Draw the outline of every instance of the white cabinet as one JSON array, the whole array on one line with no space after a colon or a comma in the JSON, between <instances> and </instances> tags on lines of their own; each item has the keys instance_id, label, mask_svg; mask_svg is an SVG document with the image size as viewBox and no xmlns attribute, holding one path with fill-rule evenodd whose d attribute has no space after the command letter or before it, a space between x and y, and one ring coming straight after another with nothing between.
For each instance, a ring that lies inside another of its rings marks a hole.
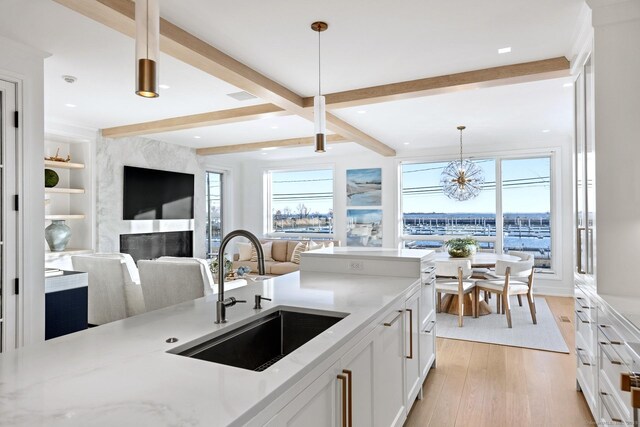
<instances>
[{"instance_id":1,"label":"white cabinet","mask_svg":"<svg viewBox=\"0 0 640 427\"><path fill-rule=\"evenodd\" d=\"M347 401L348 403L347 414L349 421L349 426L361 426L368 427L373 425L374 415L374 393L375 341L376 335L375 332L370 334L362 340L342 358L342 366L341 373L347 377L348 389Z\"/></svg>"},{"instance_id":2,"label":"white cabinet","mask_svg":"<svg viewBox=\"0 0 640 427\"><path fill-rule=\"evenodd\" d=\"M375 348L374 379L375 394L374 399L374 425L378 427L401 426L406 416L406 406L404 392L404 367L405 363L404 340L404 324L403 319L405 315L402 304L398 304L376 327L374 343Z\"/></svg>"},{"instance_id":3,"label":"white cabinet","mask_svg":"<svg viewBox=\"0 0 640 427\"><path fill-rule=\"evenodd\" d=\"M422 272L421 285L420 306L419 315L420 319L419 340L419 352L420 362L421 382L424 382L430 369L435 366L436 351L436 325L435 302L435 267L430 267Z\"/></svg>"},{"instance_id":4,"label":"white cabinet","mask_svg":"<svg viewBox=\"0 0 640 427\"><path fill-rule=\"evenodd\" d=\"M346 389L345 379L338 379L340 364L336 363L299 394L294 400L289 403L274 417L266 425L270 427L298 426L303 427L342 427L342 411L346 410L343 400L346 400L346 395L343 396L343 382Z\"/></svg>"},{"instance_id":5,"label":"white cabinet","mask_svg":"<svg viewBox=\"0 0 640 427\"><path fill-rule=\"evenodd\" d=\"M411 296L405 303L405 311L404 315L405 321L405 330L404 334L405 340L404 344L405 350L405 388L407 409L411 407L419 392L422 384L420 367L419 344L420 337L419 330L421 324L419 316L420 296L419 290Z\"/></svg>"}]
</instances>

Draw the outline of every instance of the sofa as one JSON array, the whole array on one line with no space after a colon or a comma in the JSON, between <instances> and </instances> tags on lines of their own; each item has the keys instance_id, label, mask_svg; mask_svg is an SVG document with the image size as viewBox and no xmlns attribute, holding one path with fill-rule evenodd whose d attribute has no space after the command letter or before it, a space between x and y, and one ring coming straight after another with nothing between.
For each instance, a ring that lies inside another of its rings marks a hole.
<instances>
[{"instance_id":1,"label":"sofa","mask_svg":"<svg viewBox=\"0 0 640 427\"><path fill-rule=\"evenodd\" d=\"M265 274L272 276L282 275L298 271L300 264L292 261L294 250L299 243L312 244L314 249L331 246L340 246L340 241L336 240L316 240L318 241L304 240L272 239L260 239L263 246L263 250L270 245L271 249L270 253L265 253ZM258 265L257 261L251 261L247 255L246 250L248 244L250 250L251 243L237 243L236 246L240 251L233 256L233 268L234 270L242 266L250 267L252 274L258 274Z\"/></svg>"}]
</instances>

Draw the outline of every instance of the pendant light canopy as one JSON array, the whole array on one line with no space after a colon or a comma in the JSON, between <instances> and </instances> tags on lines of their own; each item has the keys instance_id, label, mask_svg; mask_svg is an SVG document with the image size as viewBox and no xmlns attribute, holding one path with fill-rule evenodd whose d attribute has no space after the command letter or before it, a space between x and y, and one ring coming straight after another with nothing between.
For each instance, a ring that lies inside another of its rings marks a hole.
<instances>
[{"instance_id":1,"label":"pendant light canopy","mask_svg":"<svg viewBox=\"0 0 640 427\"><path fill-rule=\"evenodd\" d=\"M136 35L136 94L143 97L152 98L159 96L158 87L158 76L157 61L159 54L159 33L160 17L158 0L135 0L135 7Z\"/></svg>"},{"instance_id":2,"label":"pendant light canopy","mask_svg":"<svg viewBox=\"0 0 640 427\"><path fill-rule=\"evenodd\" d=\"M311 30L318 32L318 95L314 97L314 116L315 138L315 152L322 153L326 151L325 145L326 139L326 113L325 98L322 94L321 85L321 32L322 32L328 29L328 24L324 22L318 21L311 24Z\"/></svg>"},{"instance_id":3,"label":"pendant light canopy","mask_svg":"<svg viewBox=\"0 0 640 427\"><path fill-rule=\"evenodd\" d=\"M442 172L440 181L444 192L449 198L460 201L468 200L478 196L484 183L483 169L469 159L463 159L462 132L466 126L458 126L457 128L460 132L460 161L456 160L449 163Z\"/></svg>"}]
</instances>

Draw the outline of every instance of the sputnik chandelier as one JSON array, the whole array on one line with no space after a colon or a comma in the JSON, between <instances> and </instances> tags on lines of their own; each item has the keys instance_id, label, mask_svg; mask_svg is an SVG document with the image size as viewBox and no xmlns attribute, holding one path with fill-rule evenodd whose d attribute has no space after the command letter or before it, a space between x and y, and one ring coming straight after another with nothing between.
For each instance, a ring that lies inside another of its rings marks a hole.
<instances>
[{"instance_id":1,"label":"sputnik chandelier","mask_svg":"<svg viewBox=\"0 0 640 427\"><path fill-rule=\"evenodd\" d=\"M440 182L444 193L449 198L460 201L465 201L477 197L481 190L484 183L484 174L482 168L475 163L468 159L463 159L462 131L467 127L459 125L457 128L460 132L460 159L450 162L445 168L441 174Z\"/></svg>"}]
</instances>

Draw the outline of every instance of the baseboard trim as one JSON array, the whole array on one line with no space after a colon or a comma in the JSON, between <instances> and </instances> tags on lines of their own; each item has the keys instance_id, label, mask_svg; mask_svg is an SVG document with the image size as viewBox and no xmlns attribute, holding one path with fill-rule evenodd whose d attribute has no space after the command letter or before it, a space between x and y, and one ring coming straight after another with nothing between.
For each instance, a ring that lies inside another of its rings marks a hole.
<instances>
[{"instance_id":1,"label":"baseboard trim","mask_svg":"<svg viewBox=\"0 0 640 427\"><path fill-rule=\"evenodd\" d=\"M547 296L570 297L574 297L574 291L571 287L571 289L562 288L557 286L547 286L541 285L543 286L534 286L534 295L539 296Z\"/></svg>"}]
</instances>

